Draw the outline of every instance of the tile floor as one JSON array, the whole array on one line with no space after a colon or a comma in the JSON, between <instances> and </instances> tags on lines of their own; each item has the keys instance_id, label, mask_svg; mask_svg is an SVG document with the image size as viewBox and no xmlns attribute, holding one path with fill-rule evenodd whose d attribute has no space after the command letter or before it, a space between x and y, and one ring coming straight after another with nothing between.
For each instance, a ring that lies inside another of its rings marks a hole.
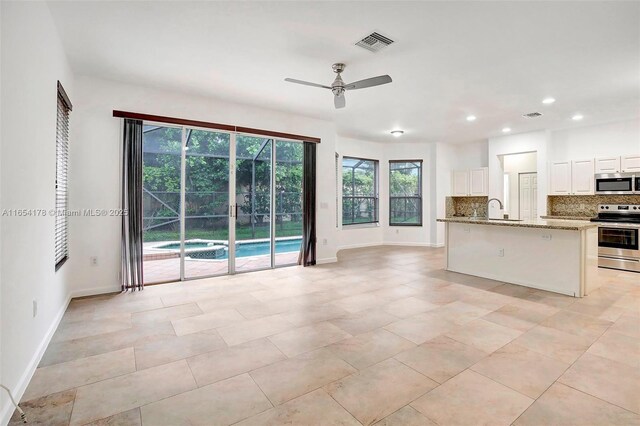
<instances>
[{"instance_id":1,"label":"tile floor","mask_svg":"<svg viewBox=\"0 0 640 426\"><path fill-rule=\"evenodd\" d=\"M196 281L147 287L143 292L80 299L72 301L21 402L32 425L276 425L280 424L385 425L640 425L640 275L600 269L601 289L581 300L479 278L443 271L443 249L379 247L340 252L338 263L307 268L295 267ZM11 425L20 424L16 415Z\"/></svg>"}]
</instances>

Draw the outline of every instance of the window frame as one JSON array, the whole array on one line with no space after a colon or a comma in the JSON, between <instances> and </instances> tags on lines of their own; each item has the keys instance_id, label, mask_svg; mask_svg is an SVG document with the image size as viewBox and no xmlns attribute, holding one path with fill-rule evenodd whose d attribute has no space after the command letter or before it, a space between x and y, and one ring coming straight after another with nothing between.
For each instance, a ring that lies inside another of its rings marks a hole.
<instances>
[{"instance_id":1,"label":"window frame","mask_svg":"<svg viewBox=\"0 0 640 426\"><path fill-rule=\"evenodd\" d=\"M69 229L68 216L66 212L68 209L69 141L70 114L73 108L70 100L60 81L57 81L56 111L56 159L55 190L54 203L55 207L54 228L54 251L55 271L58 271L63 264L69 259ZM66 121L62 123L59 121L62 117ZM60 181L64 182L59 184Z\"/></svg>"},{"instance_id":2,"label":"window frame","mask_svg":"<svg viewBox=\"0 0 640 426\"><path fill-rule=\"evenodd\" d=\"M379 165L380 161L375 159L365 158L353 156L342 156L341 172L341 184L340 186L342 194L341 199L342 205L341 226L346 227L364 225L377 225L380 223L379 188ZM373 196L357 196L353 195L349 196L344 196L344 160L351 160L372 162L374 166L374 180L373 178L374 187ZM374 199L374 221L364 222L360 222L344 223L344 202L345 198L354 199Z\"/></svg>"},{"instance_id":3,"label":"window frame","mask_svg":"<svg viewBox=\"0 0 640 426\"><path fill-rule=\"evenodd\" d=\"M423 159L413 159L405 160L399 159L401 160L389 160L389 171L388 180L389 188L389 226L404 226L423 227L423 222L424 211L423 206ZM418 182L419 196L393 196L391 192L391 177L392 169L390 165L394 163L419 163L418 176ZM392 222L392 208L394 199L414 199L419 201L418 205L419 207L419 222L415 223L396 223Z\"/></svg>"}]
</instances>

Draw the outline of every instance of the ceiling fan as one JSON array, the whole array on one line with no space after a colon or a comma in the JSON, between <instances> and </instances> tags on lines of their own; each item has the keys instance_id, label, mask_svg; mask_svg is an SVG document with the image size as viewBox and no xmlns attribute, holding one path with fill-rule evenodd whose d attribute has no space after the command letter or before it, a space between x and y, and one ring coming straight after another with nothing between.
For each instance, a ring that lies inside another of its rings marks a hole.
<instances>
[{"instance_id":1,"label":"ceiling fan","mask_svg":"<svg viewBox=\"0 0 640 426\"><path fill-rule=\"evenodd\" d=\"M337 75L331 86L323 85L295 79L289 78L285 78L285 81L309 86L330 89L334 95L334 104L336 109L344 108L346 106L345 91L366 88L386 84L392 82L390 75L385 75L369 78L346 84L341 77L341 73L345 70L346 65L342 63L336 63L331 66L333 70Z\"/></svg>"}]
</instances>

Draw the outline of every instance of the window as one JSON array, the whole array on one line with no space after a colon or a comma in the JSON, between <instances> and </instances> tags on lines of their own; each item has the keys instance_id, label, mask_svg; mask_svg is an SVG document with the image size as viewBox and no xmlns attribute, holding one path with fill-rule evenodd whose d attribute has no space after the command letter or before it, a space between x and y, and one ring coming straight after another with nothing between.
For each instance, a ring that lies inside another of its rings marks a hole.
<instances>
[{"instance_id":1,"label":"window","mask_svg":"<svg viewBox=\"0 0 640 426\"><path fill-rule=\"evenodd\" d=\"M343 157L342 166L342 224L347 225L369 223L378 223L378 161L348 157Z\"/></svg>"},{"instance_id":2,"label":"window","mask_svg":"<svg viewBox=\"0 0 640 426\"><path fill-rule=\"evenodd\" d=\"M68 206L67 178L68 176L68 150L69 128L69 117L72 106L70 101L60 82L58 82L57 111L56 138L56 163L55 198L55 208L56 212L55 221L55 270L59 269L65 262L68 258L69 254L68 245L68 219L66 213Z\"/></svg>"},{"instance_id":3,"label":"window","mask_svg":"<svg viewBox=\"0 0 640 426\"><path fill-rule=\"evenodd\" d=\"M422 160L394 160L389 162L389 181L390 207L389 224L392 226L422 226Z\"/></svg>"}]
</instances>

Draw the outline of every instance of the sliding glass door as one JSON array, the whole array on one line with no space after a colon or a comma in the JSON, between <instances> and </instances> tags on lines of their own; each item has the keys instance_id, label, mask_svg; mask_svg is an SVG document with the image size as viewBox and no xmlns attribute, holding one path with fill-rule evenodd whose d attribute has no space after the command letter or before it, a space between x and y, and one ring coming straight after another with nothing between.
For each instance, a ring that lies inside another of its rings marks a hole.
<instances>
[{"instance_id":1,"label":"sliding glass door","mask_svg":"<svg viewBox=\"0 0 640 426\"><path fill-rule=\"evenodd\" d=\"M145 283L174 281L271 268L297 263L302 235L302 187L303 143L257 136L184 127L164 127L145 124L143 141L144 151L144 269Z\"/></svg>"},{"instance_id":2,"label":"sliding glass door","mask_svg":"<svg viewBox=\"0 0 640 426\"><path fill-rule=\"evenodd\" d=\"M143 271L145 283L175 281L181 279L181 262L180 251L181 229L181 176L182 128L144 124L143 129Z\"/></svg>"},{"instance_id":3,"label":"sliding glass door","mask_svg":"<svg viewBox=\"0 0 640 426\"><path fill-rule=\"evenodd\" d=\"M274 230L275 238L275 253L274 260L275 266L297 264L302 239L303 229L302 225L303 217L303 199L302 195L303 181L303 144L296 142L276 140L275 159L275 226Z\"/></svg>"},{"instance_id":4,"label":"sliding glass door","mask_svg":"<svg viewBox=\"0 0 640 426\"><path fill-rule=\"evenodd\" d=\"M270 268L272 255L272 179L273 175L272 152L274 141L268 138L240 135L236 136L236 199L237 211L235 230L235 272L242 272Z\"/></svg>"},{"instance_id":5,"label":"sliding glass door","mask_svg":"<svg viewBox=\"0 0 640 426\"><path fill-rule=\"evenodd\" d=\"M229 194L230 134L187 128L185 132L184 189L184 211L182 215L184 226L184 254L183 259L184 279L226 274L229 270L228 246L229 242Z\"/></svg>"}]
</instances>

